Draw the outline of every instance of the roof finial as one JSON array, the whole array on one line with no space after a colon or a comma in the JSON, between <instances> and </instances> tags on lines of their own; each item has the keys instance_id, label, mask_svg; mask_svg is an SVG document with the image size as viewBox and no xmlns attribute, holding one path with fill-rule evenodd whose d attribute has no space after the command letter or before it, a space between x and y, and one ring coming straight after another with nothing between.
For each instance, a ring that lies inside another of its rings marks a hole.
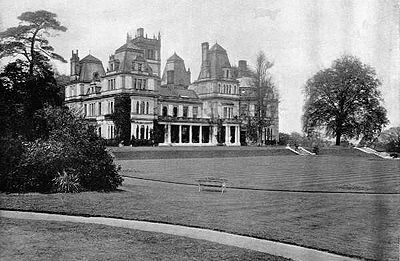
<instances>
[{"instance_id":1,"label":"roof finial","mask_svg":"<svg viewBox=\"0 0 400 261\"><path fill-rule=\"evenodd\" d=\"M91 55L91 50L89 50L89 55Z\"/></svg>"}]
</instances>

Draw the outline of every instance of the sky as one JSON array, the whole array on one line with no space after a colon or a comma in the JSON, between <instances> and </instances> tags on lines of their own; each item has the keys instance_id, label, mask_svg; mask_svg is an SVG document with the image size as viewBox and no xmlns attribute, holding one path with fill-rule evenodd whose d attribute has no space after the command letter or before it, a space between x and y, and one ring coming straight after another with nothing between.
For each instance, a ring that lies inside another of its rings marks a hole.
<instances>
[{"instance_id":1,"label":"sky","mask_svg":"<svg viewBox=\"0 0 400 261\"><path fill-rule=\"evenodd\" d=\"M71 50L79 49L80 59L90 53L103 61L105 67L109 56L119 47L125 43L127 33L135 34L137 28L143 27L149 37L161 33L161 47L162 69L167 58L175 52L185 60L186 67L191 69L193 81L197 79L201 63L201 42L209 42L210 46L216 42L227 50L231 65L237 65L238 60L247 60L250 66L254 64L258 52L263 51L274 64L270 72L278 88L280 95L280 132L301 132L301 118L304 101L303 87L307 80L318 71L331 65L332 61L347 53L359 57L361 61L374 67L383 84L381 89L391 126L400 126L400 9L398 0L228 0L195 0L189 1L167 0L99 0L95 1L83 0L0 0L0 31L18 24L17 16L26 11L47 10L57 14L59 21L68 28L67 32L56 35L49 40L58 53L69 61ZM69 64L56 63L57 70L63 73L69 74Z\"/></svg>"}]
</instances>

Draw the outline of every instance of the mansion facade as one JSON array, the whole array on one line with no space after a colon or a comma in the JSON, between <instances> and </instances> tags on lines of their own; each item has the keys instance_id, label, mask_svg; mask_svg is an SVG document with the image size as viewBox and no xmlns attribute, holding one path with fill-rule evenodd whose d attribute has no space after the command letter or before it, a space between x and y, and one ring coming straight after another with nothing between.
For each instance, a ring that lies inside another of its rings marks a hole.
<instances>
[{"instance_id":1,"label":"mansion facade","mask_svg":"<svg viewBox=\"0 0 400 261\"><path fill-rule=\"evenodd\" d=\"M257 114L257 103L256 89L252 84L251 78L247 73L247 61L239 61L239 67L231 66L226 50L216 43L211 48L207 42L201 44L202 52L200 72L196 81L192 82L190 69L186 69L184 60L175 53L166 61L163 72L161 72L161 36L145 37L143 28L139 28L134 38L127 34L127 42L110 55L106 70L100 60L90 54L80 60L77 52L72 51L70 84L65 87L65 104L82 112L87 120L97 127L98 134L107 139L114 139L117 135L115 126L111 116L115 111L116 97L123 95L130 98L131 137L135 139L150 140L156 127L161 131L161 138L158 142L161 147L175 145L182 146L210 146L220 144L228 146L239 146L247 141L248 121ZM262 135L262 143L273 144L279 139L278 99L276 94L268 93L267 106L263 117L269 117L270 123L264 129Z\"/></svg>"}]
</instances>

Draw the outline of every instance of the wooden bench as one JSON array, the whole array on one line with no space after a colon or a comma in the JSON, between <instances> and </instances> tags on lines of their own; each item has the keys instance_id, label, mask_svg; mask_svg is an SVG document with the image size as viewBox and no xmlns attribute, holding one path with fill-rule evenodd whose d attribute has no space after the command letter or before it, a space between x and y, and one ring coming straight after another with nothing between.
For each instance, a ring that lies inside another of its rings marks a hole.
<instances>
[{"instance_id":1,"label":"wooden bench","mask_svg":"<svg viewBox=\"0 0 400 261\"><path fill-rule=\"evenodd\" d=\"M221 193L222 195L226 187L226 182L227 180L222 178L208 177L204 177L206 178L197 179L198 186L199 192L202 190L202 187L206 187L219 188L221 189Z\"/></svg>"}]
</instances>

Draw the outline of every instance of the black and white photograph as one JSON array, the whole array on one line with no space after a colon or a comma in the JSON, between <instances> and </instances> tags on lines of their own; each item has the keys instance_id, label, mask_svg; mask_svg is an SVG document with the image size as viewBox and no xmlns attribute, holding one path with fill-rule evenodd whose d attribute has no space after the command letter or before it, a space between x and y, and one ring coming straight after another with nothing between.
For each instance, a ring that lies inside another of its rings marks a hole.
<instances>
[{"instance_id":1,"label":"black and white photograph","mask_svg":"<svg viewBox=\"0 0 400 261\"><path fill-rule=\"evenodd\" d=\"M202 260L269 261L400 261L400 0L96 0L0 0L0 261L44 261L151 260L170 261Z\"/></svg>"}]
</instances>

